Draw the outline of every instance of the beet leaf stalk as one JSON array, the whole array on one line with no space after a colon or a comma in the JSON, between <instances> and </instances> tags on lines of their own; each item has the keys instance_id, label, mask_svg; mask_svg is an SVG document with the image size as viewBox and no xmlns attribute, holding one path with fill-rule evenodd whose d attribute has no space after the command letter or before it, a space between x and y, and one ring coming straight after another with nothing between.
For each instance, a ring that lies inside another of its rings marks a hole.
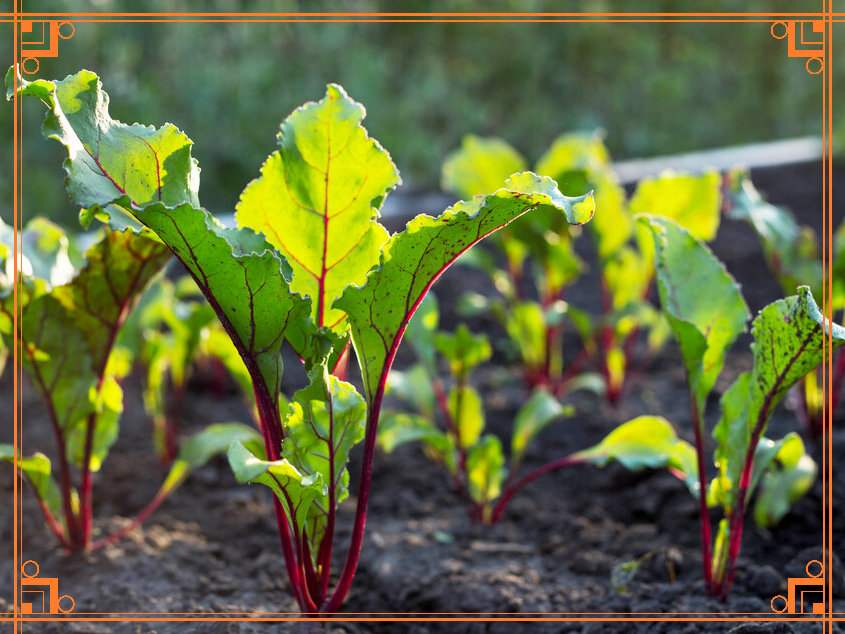
<instances>
[{"instance_id":1,"label":"beet leaf stalk","mask_svg":"<svg viewBox=\"0 0 845 634\"><path fill-rule=\"evenodd\" d=\"M51 462L41 453L19 458L17 466L32 484L48 524L67 551L97 548L126 534L127 530L93 541L93 491L95 477L116 437L124 400L120 380L129 371L133 358L131 349L119 344L119 336L141 293L160 272L172 254L154 235L123 214L122 220L101 231L97 242L84 253L82 267L76 271L67 253L74 242L61 229L44 219L33 219L21 234L22 252L16 277L13 271L10 245L0 245L7 272L0 277L0 332L10 347L20 340L23 366L44 403L55 436L59 483L53 480ZM85 70L60 82L23 80L12 67L6 77L7 99L17 96L37 96L49 109L42 128L43 136L56 139L68 148L65 185L72 201L83 208L80 218L87 227L94 215L111 208L114 200L133 208L157 200L174 204L186 200L197 204L198 167L190 156L190 139L170 125L159 129L118 123L108 118L107 97L99 90L97 77ZM193 470L226 449L234 438L250 443L256 432L235 423L213 426L197 434L178 456L159 492L128 526L133 527L148 516ZM12 332L13 286L18 283L21 316L19 332ZM15 448L2 444L0 454L2 460L14 461ZM14 229L1 227L3 241L13 235Z\"/></svg>"},{"instance_id":2,"label":"beet leaf stalk","mask_svg":"<svg viewBox=\"0 0 845 634\"><path fill-rule=\"evenodd\" d=\"M123 125L108 117L107 98L94 74L84 71L59 82L34 82L23 89L44 99L61 132L53 135L70 149L66 167L72 199L87 209L86 218L97 217L115 225L140 223L181 261L209 303L242 360L251 379L263 440L263 450L236 441L228 448L229 461L238 480L265 484L272 489L282 551L292 592L303 613L328 614L338 610L351 585L360 554L371 482L376 433L387 376L409 319L438 276L472 245L525 213L544 210L560 214L570 223L587 223L595 209L591 194L571 199L560 194L553 180L528 173L515 174L499 191L454 205L437 218L421 214L393 237L378 222L378 209L400 178L388 154L360 125L365 111L338 86L329 84L324 100L299 107L280 125L279 150L268 156L259 176L243 191L236 213L238 228L225 228L196 202L196 165L189 152L147 142L156 129ZM348 456L354 445L363 440L364 448L352 533L337 583L331 584L337 507L348 495ZM310 382L289 402L281 398L282 346L286 343L302 358ZM364 384L364 396L332 373L349 342L350 332ZM159 185L133 194L127 189L141 167L151 167ZM190 193L187 200L164 196L173 192Z\"/></svg>"},{"instance_id":3,"label":"beet leaf stalk","mask_svg":"<svg viewBox=\"0 0 845 634\"><path fill-rule=\"evenodd\" d=\"M114 345L117 334L138 295L161 269L170 253L161 245L135 234L108 231L103 238L85 253L86 265L64 284L51 285L56 281L21 272L19 276L20 337L22 344L22 364L45 405L56 443L59 472L60 508L53 504L52 485L40 485L30 476L47 521L62 544L67 550L81 550L90 547L92 531L93 478L117 436L119 418L123 408L123 396L119 381L129 370L129 360ZM12 346L13 294L11 284L0 290L0 331ZM50 478L50 461L40 455L41 479ZM28 476L32 472L22 460L19 466ZM74 486L75 469L79 471L78 485Z\"/></svg>"},{"instance_id":4,"label":"beet leaf stalk","mask_svg":"<svg viewBox=\"0 0 845 634\"><path fill-rule=\"evenodd\" d=\"M721 399L722 417L713 432L717 445L714 456L718 475L708 483L704 419L706 399L724 364L727 349L744 329L749 314L737 284L705 245L673 221L653 216L642 216L640 222L651 230L654 238L658 286L663 311L678 342L687 374L697 465L697 482L690 489L699 499L703 573L708 594L726 600L730 592L740 547L745 513L756 485L762 483L754 515L760 525L773 526L788 510L790 504L808 490L814 479L816 467L797 435L790 434L776 442L763 437L770 416L789 388L821 363L826 331L833 336L835 348L845 340L845 329L835 325L831 333L807 286L798 287L798 294L777 301L762 309L752 324L754 369L739 376ZM721 506L724 517L712 542L709 507Z\"/></svg>"},{"instance_id":5,"label":"beet leaf stalk","mask_svg":"<svg viewBox=\"0 0 845 634\"><path fill-rule=\"evenodd\" d=\"M801 286L797 294L767 305L755 319L752 326L754 363L751 371L741 374L721 398L722 416L713 433L717 443L715 457L719 470L713 489L717 503L723 508L726 517L720 524L714 555L714 592L723 599L727 598L732 586L741 542L745 513L754 490L764 472L776 456L783 466L780 483L764 482L764 493L774 494L773 487L778 485L785 495L791 495L796 483L782 476L791 474L800 476L809 466L796 446L767 442L763 435L774 409L790 389L823 361L826 343L832 339L832 349L839 348L845 341L845 329L824 318L808 287ZM770 506L773 502L761 495L754 513L759 522L778 512L759 505L760 500Z\"/></svg>"}]
</instances>

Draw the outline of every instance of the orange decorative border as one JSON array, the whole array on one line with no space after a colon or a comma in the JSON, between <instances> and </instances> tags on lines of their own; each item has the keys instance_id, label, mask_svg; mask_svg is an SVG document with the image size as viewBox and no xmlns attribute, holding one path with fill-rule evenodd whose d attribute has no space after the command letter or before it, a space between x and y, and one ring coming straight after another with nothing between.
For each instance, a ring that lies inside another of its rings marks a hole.
<instances>
[{"instance_id":1,"label":"orange decorative border","mask_svg":"<svg viewBox=\"0 0 845 634\"><path fill-rule=\"evenodd\" d=\"M399 12L357 13L23 13L21 0L15 0L13 13L0 13L0 22L13 23L15 60L28 75L38 71L38 57L58 57L58 38L69 39L75 34L74 23L221 22L438 22L465 23L521 21L559 23L601 22L618 23L684 22L769 24L773 38L787 39L789 57L807 57L806 71L820 76L823 83L822 124L824 143L822 248L825 274L822 310L830 319L832 231L832 25L845 21L845 13L833 13L833 0L822 0L822 11L817 13L657 13L524 13L405 13ZM468 614L464 613L340 613L320 621L596 621L664 621L683 622L814 621L822 623L824 632L832 632L834 621L845 621L845 613L832 613L832 584L826 583L825 571L832 569L832 450L830 441L831 413L825 421L823 437L823 560L808 563L808 578L789 579L789 597L773 597L771 613L539 613L518 615L499 613ZM67 595L58 598L58 579L38 577L37 563L29 561L19 567L23 577L14 576L14 614L0 614L0 622L13 622L16 634L24 622L63 620L97 622L126 621L314 621L300 613L106 613L74 612L73 599ZM819 586L823 591L823 602L813 604L812 616L779 616L773 603L782 598L787 604L782 613L795 614L796 587L800 585ZM23 588L37 582L49 587L51 613L63 612L63 616L38 616L27 612L21 598ZM20 131L22 123L18 99L14 99L14 226L20 231ZM19 348L13 347L14 378L14 457L17 462L21 431L21 417ZM14 480L14 559L16 571L21 561L21 516L20 497L21 477L17 471ZM825 391L830 397L832 340L828 337L823 371ZM23 41L23 33L33 33L36 22L43 25L41 42ZM18 332L19 308L15 286L14 333ZM17 264L19 247L17 232L14 238L14 257ZM811 563L821 566L816 576L810 573ZM62 610L61 601L70 598L71 606Z\"/></svg>"},{"instance_id":2,"label":"orange decorative border","mask_svg":"<svg viewBox=\"0 0 845 634\"><path fill-rule=\"evenodd\" d=\"M773 23L770 32L777 39L787 39L789 57L807 57L806 70L811 74L819 74L823 72L826 40L825 35L825 22L820 20L806 21L791 21L781 21ZM816 33L820 34L821 39L808 39L812 33L814 38Z\"/></svg>"}]
</instances>

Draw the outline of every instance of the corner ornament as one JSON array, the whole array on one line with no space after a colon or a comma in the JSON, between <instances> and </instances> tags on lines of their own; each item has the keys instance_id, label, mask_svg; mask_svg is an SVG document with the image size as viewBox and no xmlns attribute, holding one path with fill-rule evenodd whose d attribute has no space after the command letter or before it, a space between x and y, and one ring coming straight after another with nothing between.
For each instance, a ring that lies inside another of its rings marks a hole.
<instances>
[{"instance_id":1,"label":"corner ornament","mask_svg":"<svg viewBox=\"0 0 845 634\"><path fill-rule=\"evenodd\" d=\"M37 562L30 560L21 565L21 590L22 594L21 611L22 615L43 614L66 614L73 611L75 604L74 599L68 595L58 596L58 578L49 578L39 577L39 566Z\"/></svg>"},{"instance_id":2,"label":"corner ornament","mask_svg":"<svg viewBox=\"0 0 845 634\"><path fill-rule=\"evenodd\" d=\"M806 69L808 73L818 75L824 71L825 39L825 21L782 21L771 24L771 35L777 39L787 39L789 57L801 57L808 58L806 62Z\"/></svg>"},{"instance_id":3,"label":"corner ornament","mask_svg":"<svg viewBox=\"0 0 845 634\"><path fill-rule=\"evenodd\" d=\"M824 592L825 588L824 567L820 561L812 560L805 566L807 577L788 578L788 596L778 595L772 598L771 603L772 611L777 613L796 614L810 613L817 615L824 613ZM779 609L775 607L776 601L784 603L784 607ZM805 600L807 605L805 609Z\"/></svg>"},{"instance_id":4,"label":"corner ornament","mask_svg":"<svg viewBox=\"0 0 845 634\"><path fill-rule=\"evenodd\" d=\"M75 33L75 27L71 22L55 20L47 21L39 21L25 20L20 22L20 39L21 67L25 74L33 74L39 71L39 58L52 57L58 57L58 39L71 39Z\"/></svg>"}]
</instances>

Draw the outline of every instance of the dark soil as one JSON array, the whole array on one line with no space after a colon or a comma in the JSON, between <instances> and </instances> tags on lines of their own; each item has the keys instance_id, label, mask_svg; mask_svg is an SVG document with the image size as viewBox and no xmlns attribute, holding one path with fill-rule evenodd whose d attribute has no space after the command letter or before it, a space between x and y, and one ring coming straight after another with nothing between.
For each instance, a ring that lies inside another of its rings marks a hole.
<instances>
[{"instance_id":1,"label":"dark soil","mask_svg":"<svg viewBox=\"0 0 845 634\"><path fill-rule=\"evenodd\" d=\"M696 503L678 480L663 472L630 473L619 467L575 467L548 476L523 490L495 528L472 525L443 472L413 445L377 457L365 542L357 577L343 609L347 613L452 613L489 614L573 613L609 621L524 623L466 622L439 623L337 622L326 626L332 632L687 632L822 632L819 622L772 622L771 598L786 593L786 579L803 576L807 561L822 558L822 486L820 481L775 529L766 532L747 522L733 596L725 605L703 596ZM190 478L145 525L120 542L90 555L65 557L44 525L30 490L23 489L23 558L39 562L42 576L59 577L61 593L75 598L75 613L150 613L296 612L287 584L269 494L264 488L236 485L224 460L217 459ZM689 436L689 409L683 374L675 347L669 346L631 388L617 411L585 392L568 397L578 410L575 417L548 429L529 456L528 468L593 444L618 423L642 414L662 414ZM163 475L151 451L149 423L143 414L137 385L128 380L126 409L120 437L95 484L95 525L101 534L119 529L155 493ZM713 248L740 282L753 312L781 294L764 266L757 240L747 226L725 220ZM755 181L773 202L791 207L803 222L821 231L821 170L816 164L754 173ZM32 623L25 632L223 632L310 631L310 625L262 622L97 622ZM511 367L479 373L490 429L503 435L525 395ZM217 420L247 420L247 411L234 392L221 399L195 387L186 401L185 433ZM23 386L24 449L51 452L53 440L34 392ZM609 622L610 613L634 613L654 617L667 613L749 615L762 622ZM446 303L467 288L485 288L486 280L458 267L436 285L447 324L455 320ZM0 507L3 578L0 582L0 612L12 597L12 506ZM718 414L718 398L734 377L751 366L746 339L732 352L708 406L710 427ZM845 473L834 476L834 544L841 544L845 533ZM597 309L597 286L592 272L567 297L578 306ZM610 582L614 569L635 559L643 562L623 593ZM836 612L845 612L845 570L838 559L831 574ZM768 435L776 438L798 426L792 413L781 406L773 418ZM833 465L845 463L845 428L841 419L832 439ZM343 505L337 551L347 542L354 502ZM12 468L0 464L0 485L7 500L12 498ZM2 397L12 401L11 371L0 382ZM481 320L471 325L500 333L494 322Z\"/></svg>"}]
</instances>

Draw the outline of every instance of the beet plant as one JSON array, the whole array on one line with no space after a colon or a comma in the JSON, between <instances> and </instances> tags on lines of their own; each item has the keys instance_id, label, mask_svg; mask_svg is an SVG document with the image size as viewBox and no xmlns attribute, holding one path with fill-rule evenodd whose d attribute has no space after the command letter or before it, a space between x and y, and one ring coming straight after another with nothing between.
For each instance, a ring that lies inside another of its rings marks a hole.
<instances>
[{"instance_id":1,"label":"beet plant","mask_svg":"<svg viewBox=\"0 0 845 634\"><path fill-rule=\"evenodd\" d=\"M589 226L598 256L602 302L599 316L565 302L567 288L574 284L586 268L572 245L578 234L554 217L536 214L514 223L494 238L498 258L478 250L470 261L491 276L500 298L492 301L475 294L463 302L468 311L492 311L500 320L517 355L521 359L527 384L532 387L542 385L559 397L592 359L596 359L606 397L611 404L617 404L631 376L643 370L668 337L665 322L648 301L653 281L653 249L650 236L637 229L632 215L647 212L673 218L704 240L712 240L718 227L720 198L718 174L711 172L698 176L668 173L640 182L630 201L611 168L609 154L599 134L563 133L536 163L535 172L555 178L564 194L592 187L601 213ZM499 186L510 172L524 168L526 160L504 140L466 136L460 149L447 158L442 169L443 188L464 197ZM574 327L582 342L581 350L564 369L562 338L566 321ZM645 352L636 349L640 335L647 332ZM596 385L582 377L580 385Z\"/></svg>"},{"instance_id":2,"label":"beet plant","mask_svg":"<svg viewBox=\"0 0 845 634\"><path fill-rule=\"evenodd\" d=\"M776 442L764 436L771 415L790 387L821 363L829 336L835 349L845 341L845 329L824 319L807 286L798 286L797 293L764 307L751 323L753 368L739 375L721 398L721 418L712 433L716 443L713 460L717 474L708 482L705 413L706 401L724 365L727 351L746 327L749 313L736 282L702 242L672 220L646 215L638 221L653 234L658 285L662 309L678 343L686 372L695 454L674 460L687 465L682 471L692 493L698 498L704 579L708 593L725 600L730 593L740 548L745 515L755 491L759 488L753 515L761 526L771 526L781 519L791 504L808 490L815 478L816 464L806 453L801 438L792 432ZM713 539L709 507L719 507L723 514Z\"/></svg>"},{"instance_id":3,"label":"beet plant","mask_svg":"<svg viewBox=\"0 0 845 634\"><path fill-rule=\"evenodd\" d=\"M233 377L249 406L255 408L251 396L251 384L242 360L217 319L215 313L201 295L190 276L183 276L174 282L166 278L160 279L145 292L120 333L118 344L130 349L145 370L143 394L144 407L153 424L154 447L163 465L169 465L178 454L178 435L188 383L198 369L204 370L216 394L222 395L228 376Z\"/></svg>"},{"instance_id":4,"label":"beet plant","mask_svg":"<svg viewBox=\"0 0 845 634\"><path fill-rule=\"evenodd\" d=\"M823 266L818 250L818 240L812 228L799 225L790 210L770 204L754 186L746 170L735 170L725 175L726 211L728 217L747 222L755 231L760 240L767 266L785 293L790 293L800 284L808 285L815 296L821 296L823 280ZM800 421L811 437L818 438L822 435L824 422L828 417L828 411L835 414L845 383L845 354L839 352L834 355L830 399L826 400L819 375L815 369L802 378L790 393L789 400ZM831 297L831 312L834 316L845 308L845 223L835 231L833 249L833 293Z\"/></svg>"},{"instance_id":5,"label":"beet plant","mask_svg":"<svg viewBox=\"0 0 845 634\"><path fill-rule=\"evenodd\" d=\"M388 453L406 442L421 441L429 457L445 466L456 490L465 501L470 519L475 522L494 523L501 518L507 504L520 489L542 475L555 470L555 462L533 470L522 478L517 478L525 454L535 437L551 423L572 413L572 407L565 407L545 389L538 387L515 415L509 457L506 461L501 439L491 433L485 433L485 413L482 398L472 384L472 373L477 366L490 358L492 350L486 336L473 334L462 323L452 332L438 331L439 313L434 295L428 295L408 327L408 339L419 361L404 372L391 371L388 384L389 392L414 412L388 411L383 415L378 436L379 445ZM449 387L440 379L438 368L439 357L447 362L449 369Z\"/></svg>"},{"instance_id":6,"label":"beet plant","mask_svg":"<svg viewBox=\"0 0 845 634\"><path fill-rule=\"evenodd\" d=\"M229 461L239 481L263 483L272 489L279 536L292 593L303 612L329 614L338 610L352 583L362 546L380 411L389 372L401 338L416 308L440 274L471 246L523 214L552 210L574 224L590 220L595 208L592 196L563 197L553 180L527 172L516 174L494 192L455 205L436 218L420 214L400 233L391 236L378 221L378 211L386 195L399 183L399 175L387 152L360 126L365 110L336 85L328 85L325 99L299 107L281 125L278 150L269 156L256 179L242 193L236 211L237 229L226 229L197 202L198 167L190 155L190 140L170 125L158 128L122 124L108 116L108 100L96 75L83 71L60 81L20 82L19 94L40 97L49 108L45 133L67 147L67 188L73 201L87 210L86 217L98 217L118 226L142 224L182 262L221 322L250 375L263 438L263 452L234 441L229 449ZM354 445L363 442L363 456L351 535L334 588L331 582L337 507L349 494L348 457ZM280 396L283 346L286 342L302 359L310 381L288 401ZM352 339L365 393L331 374Z\"/></svg>"},{"instance_id":7,"label":"beet plant","mask_svg":"<svg viewBox=\"0 0 845 634\"><path fill-rule=\"evenodd\" d=\"M183 449L159 492L131 523L114 534L93 541L93 481L117 436L119 420L123 410L123 393L120 382L132 366L131 352L115 342L140 293L158 274L171 255L164 246L132 231L103 230L81 259L81 268L75 268L69 257L71 242L61 229L44 219L33 219L19 237L24 250L19 259L19 274L5 275L0 286L0 331L8 348L20 341L21 363L44 404L55 439L58 468L58 484L52 475L52 463L42 452L18 459L18 467L31 484L47 523L67 551L95 549L121 537L145 519L190 473L217 453L224 452L233 439L252 441L257 432L237 423L212 425L192 439ZM16 453L12 445L0 445L0 460L13 461ZM17 303L20 313L18 332L13 331L15 280L18 284ZM2 250L6 269L12 259L12 249L6 244ZM4 226L7 235L12 229Z\"/></svg>"}]
</instances>

